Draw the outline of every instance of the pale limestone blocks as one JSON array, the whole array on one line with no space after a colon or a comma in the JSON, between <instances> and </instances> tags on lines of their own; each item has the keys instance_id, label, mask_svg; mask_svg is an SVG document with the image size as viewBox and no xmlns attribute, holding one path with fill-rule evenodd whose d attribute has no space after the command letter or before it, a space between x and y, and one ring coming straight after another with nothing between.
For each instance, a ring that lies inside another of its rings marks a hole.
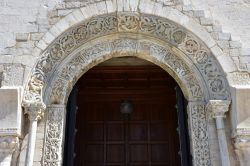
<instances>
[{"instance_id":1,"label":"pale limestone blocks","mask_svg":"<svg viewBox=\"0 0 250 166\"><path fill-rule=\"evenodd\" d=\"M18 157L14 154L15 155L12 154L16 151L18 154L19 146L19 137L21 136L22 124L22 118L23 116L21 108L21 89L19 88L4 88L6 89L1 88L0 91L0 155L1 165L6 166L10 166L11 162L16 161L16 157Z\"/></svg>"}]
</instances>

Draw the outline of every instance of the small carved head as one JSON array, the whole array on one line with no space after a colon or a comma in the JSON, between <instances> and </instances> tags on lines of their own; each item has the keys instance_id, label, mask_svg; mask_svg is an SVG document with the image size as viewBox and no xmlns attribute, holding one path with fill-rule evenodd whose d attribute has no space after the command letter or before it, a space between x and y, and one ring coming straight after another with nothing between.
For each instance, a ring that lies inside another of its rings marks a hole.
<instances>
[{"instance_id":1,"label":"small carved head","mask_svg":"<svg viewBox=\"0 0 250 166\"><path fill-rule=\"evenodd\" d=\"M29 90L35 93L40 94L42 88L44 83L42 83L44 82L35 77L32 77L29 83Z\"/></svg>"}]
</instances>

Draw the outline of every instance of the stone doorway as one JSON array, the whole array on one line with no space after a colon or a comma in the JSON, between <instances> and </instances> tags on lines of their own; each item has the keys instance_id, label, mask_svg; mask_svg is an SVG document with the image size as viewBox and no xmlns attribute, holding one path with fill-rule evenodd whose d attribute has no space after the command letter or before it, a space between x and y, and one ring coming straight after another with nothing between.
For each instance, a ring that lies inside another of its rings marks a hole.
<instances>
[{"instance_id":1,"label":"stone doorway","mask_svg":"<svg viewBox=\"0 0 250 166\"><path fill-rule=\"evenodd\" d=\"M179 115L175 105L177 104L175 87L178 86L171 76L159 67L149 62L132 57L127 57L123 58L114 58L99 65L90 70L80 78L70 96L68 105L67 122L65 144L64 164L69 165L84 165L88 166L92 165L121 166L133 165L144 166L148 165L152 166L165 165L177 166L178 165L189 165L189 151L187 127L185 123L184 110L181 110L182 114ZM133 104L133 112L129 115L123 115L120 111L120 104L123 99L129 99ZM76 113L76 104L78 108ZM76 133L73 132L75 127ZM178 125L178 118L180 123ZM182 150L180 147L181 142Z\"/></svg>"}]
</instances>

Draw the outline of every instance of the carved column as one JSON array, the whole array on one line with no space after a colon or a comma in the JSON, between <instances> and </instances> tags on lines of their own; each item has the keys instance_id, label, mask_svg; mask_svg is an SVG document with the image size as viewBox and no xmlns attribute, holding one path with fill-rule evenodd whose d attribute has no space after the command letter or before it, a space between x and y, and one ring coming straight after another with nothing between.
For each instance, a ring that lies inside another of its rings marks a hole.
<instances>
[{"instance_id":1,"label":"carved column","mask_svg":"<svg viewBox=\"0 0 250 166\"><path fill-rule=\"evenodd\" d=\"M229 152L226 135L225 130L223 117L224 118L226 117L225 114L229 109L230 101L224 100L210 100L207 106L208 111L211 111L213 116L214 119L215 117L216 123L217 133L218 137L220 152L222 164L222 166L230 166L231 164L230 159Z\"/></svg>"},{"instance_id":2,"label":"carved column","mask_svg":"<svg viewBox=\"0 0 250 166\"><path fill-rule=\"evenodd\" d=\"M206 117L206 106L204 102L190 102L188 103L188 107L189 127L189 131L191 142L191 147L193 158L193 165L196 166L209 166L211 165L210 154L209 146L208 133Z\"/></svg>"},{"instance_id":3,"label":"carved column","mask_svg":"<svg viewBox=\"0 0 250 166\"><path fill-rule=\"evenodd\" d=\"M236 152L238 159L240 162L240 166L249 166L250 164L250 157L249 159L250 153L250 135L249 133L246 135L237 135L234 139L235 152Z\"/></svg>"},{"instance_id":4,"label":"carved column","mask_svg":"<svg viewBox=\"0 0 250 166\"><path fill-rule=\"evenodd\" d=\"M46 125L45 136L44 148L43 157L43 165L47 165L60 166L62 165L63 154L64 138L64 133L66 114L66 109L65 105L54 104L56 105L52 105L48 106L47 111Z\"/></svg>"},{"instance_id":5,"label":"carved column","mask_svg":"<svg viewBox=\"0 0 250 166\"><path fill-rule=\"evenodd\" d=\"M34 103L24 104L25 112L25 114L28 114L29 122L30 123L29 128L29 133L27 149L25 161L25 166L32 166L33 164L34 153L35 147L36 137L37 127L37 123L42 117L44 113L45 107L44 103L40 102L41 103Z\"/></svg>"}]
</instances>

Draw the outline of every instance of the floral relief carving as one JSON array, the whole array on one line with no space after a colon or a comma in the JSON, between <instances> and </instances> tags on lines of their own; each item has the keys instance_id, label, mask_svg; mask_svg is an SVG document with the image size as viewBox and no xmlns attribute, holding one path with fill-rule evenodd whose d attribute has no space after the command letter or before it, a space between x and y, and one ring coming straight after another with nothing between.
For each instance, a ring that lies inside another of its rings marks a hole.
<instances>
[{"instance_id":1,"label":"floral relief carving","mask_svg":"<svg viewBox=\"0 0 250 166\"><path fill-rule=\"evenodd\" d=\"M43 159L43 165L56 166L57 166L61 165L62 159L62 146L64 125L65 111L64 105L54 105L56 106L52 106L48 107L48 112L46 124L46 128L45 143Z\"/></svg>"},{"instance_id":2,"label":"floral relief carving","mask_svg":"<svg viewBox=\"0 0 250 166\"><path fill-rule=\"evenodd\" d=\"M139 50L149 54L175 72L178 77L187 88L191 95L191 100L200 101L205 99L204 91L209 90L209 97L213 99L230 99L229 91L225 76L209 49L198 39L193 35L178 25L166 19L151 15L143 14L119 13L117 14L108 14L90 18L70 29L61 36L56 39L42 54L32 74L24 95L25 100L34 101L42 101L42 97L43 89L51 79L52 74L57 73L52 83L53 87L50 96L50 102L55 103L62 103L68 91L70 84L76 81L76 77L79 77L83 70L89 67L91 63L99 58L104 58L104 55L118 54L137 53ZM195 165L210 165L210 161L206 119L204 105L200 104L191 106L190 111L192 134L193 153ZM61 154L63 126L63 122L64 114L56 109L49 109L46 125L46 138L44 152L44 165L59 165L61 160ZM104 36L118 33L125 34L136 34L141 37L148 36L168 44L182 52L192 61L192 66L184 63L181 57L176 55L170 48L161 46L148 42L124 38L93 45L74 54L72 52L94 39ZM193 71L194 67L198 69L204 81L204 85L199 82ZM58 66L66 57L71 60L61 66ZM71 59L66 56L73 56ZM56 115L60 119L55 119ZM60 113L63 118L60 118Z\"/></svg>"},{"instance_id":3,"label":"floral relief carving","mask_svg":"<svg viewBox=\"0 0 250 166\"><path fill-rule=\"evenodd\" d=\"M188 33L178 25L170 21L163 18L151 15L145 14L117 13L119 15L111 14L103 15L89 19L77 26L72 28L54 42L43 54L36 66L32 76L39 82L41 81L45 83L57 65L68 55L74 50L89 40L101 36L108 34L120 32L125 32L140 33L152 36L172 44L176 46L194 61L206 80L212 80L214 81L205 81L210 91L213 98L224 99L229 98L229 90L225 88L226 82L225 77L221 70L215 62L215 59L211 55L203 43L198 41L193 35ZM34 82L30 82L28 87L32 87ZM218 76L220 76L220 80L213 80ZM216 72L216 77L210 74ZM177 61L175 65L179 65ZM36 92L38 94L41 89Z\"/></svg>"},{"instance_id":4,"label":"floral relief carving","mask_svg":"<svg viewBox=\"0 0 250 166\"><path fill-rule=\"evenodd\" d=\"M201 103L192 103L190 102L188 106L189 108L189 116L191 117L190 120L191 132L193 151L193 159L194 165L200 166L202 165L207 166L211 165L210 156L209 146L208 133L207 124L206 113L205 109L206 110L205 104Z\"/></svg>"},{"instance_id":5,"label":"floral relief carving","mask_svg":"<svg viewBox=\"0 0 250 166\"><path fill-rule=\"evenodd\" d=\"M193 39L188 39L185 43L185 48L184 46L186 53L190 54L194 54L199 50L199 46L198 42Z\"/></svg>"},{"instance_id":6,"label":"floral relief carving","mask_svg":"<svg viewBox=\"0 0 250 166\"><path fill-rule=\"evenodd\" d=\"M209 56L206 50L200 50L196 52L195 57L197 61L197 63L202 64L206 64L207 60L208 62Z\"/></svg>"},{"instance_id":7,"label":"floral relief carving","mask_svg":"<svg viewBox=\"0 0 250 166\"><path fill-rule=\"evenodd\" d=\"M121 14L117 17L119 17L118 21L118 25L119 31L132 32L137 32L139 28L139 24L140 20L139 16L135 14Z\"/></svg>"},{"instance_id":8,"label":"floral relief carving","mask_svg":"<svg viewBox=\"0 0 250 166\"><path fill-rule=\"evenodd\" d=\"M173 32L172 37L174 42L178 44L180 44L184 41L186 37L186 33L181 30L177 30Z\"/></svg>"},{"instance_id":9,"label":"floral relief carving","mask_svg":"<svg viewBox=\"0 0 250 166\"><path fill-rule=\"evenodd\" d=\"M65 86L67 82L66 83L66 79L59 79L55 81L51 94L51 99L54 103L58 103L58 101L62 99L63 95L65 92L65 88L66 88Z\"/></svg>"},{"instance_id":10,"label":"floral relief carving","mask_svg":"<svg viewBox=\"0 0 250 166\"><path fill-rule=\"evenodd\" d=\"M88 65L90 61L94 61L98 58L108 54L111 58L113 54L117 54L120 50L121 51L129 49L133 50L137 47L137 52L148 50L151 56L161 61L165 64L177 74L187 85L191 95L190 98L197 100L204 100L203 91L202 91L198 81L191 73L190 69L179 57L175 56L173 52L167 47L163 47L150 42L143 41L141 42L132 39L126 38L128 39L120 39L110 40L85 48L77 53L58 73L60 77L56 80L54 82L52 89L51 97L51 101L58 103L65 103L62 99L63 93L68 82L72 83L75 77L78 77L78 73L80 76L84 67ZM112 50L112 52L108 51Z\"/></svg>"}]
</instances>

